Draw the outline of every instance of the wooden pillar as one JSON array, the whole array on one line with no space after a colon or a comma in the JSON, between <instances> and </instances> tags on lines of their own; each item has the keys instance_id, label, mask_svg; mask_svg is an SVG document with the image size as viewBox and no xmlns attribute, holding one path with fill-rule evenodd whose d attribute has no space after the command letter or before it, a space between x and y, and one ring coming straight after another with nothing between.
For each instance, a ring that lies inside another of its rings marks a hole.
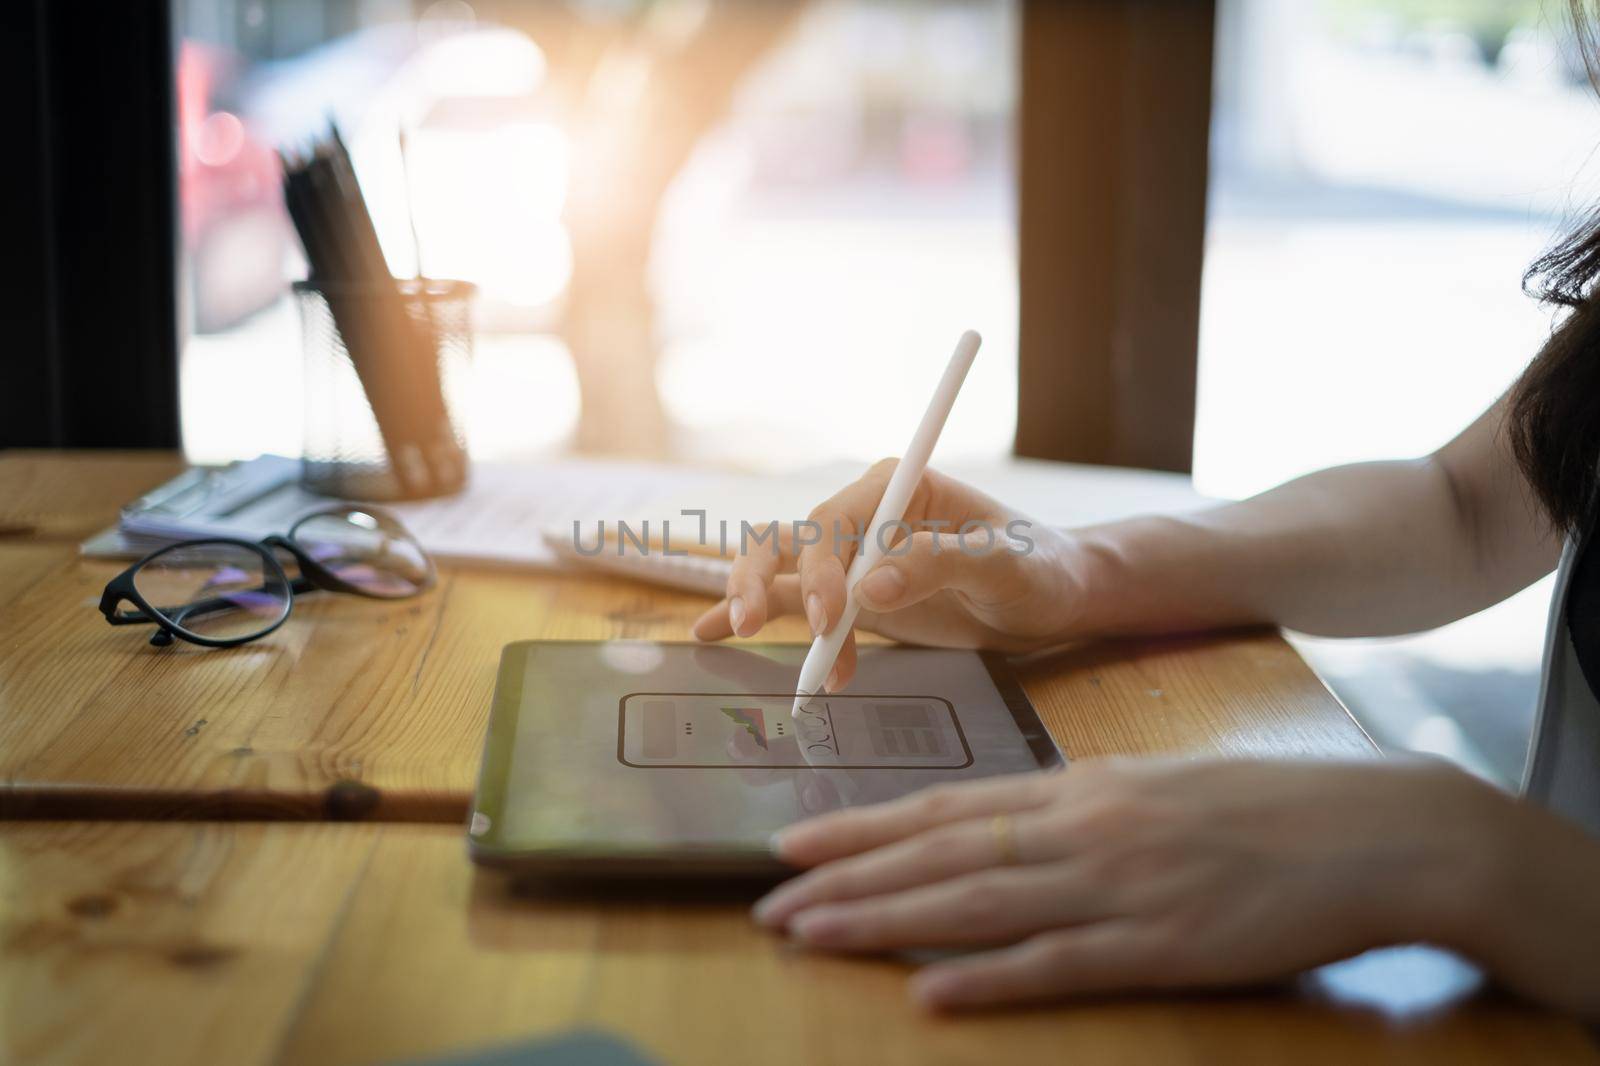
<instances>
[{"instance_id":1,"label":"wooden pillar","mask_svg":"<svg viewBox=\"0 0 1600 1066\"><path fill-rule=\"evenodd\" d=\"M1015 450L1017 455L1188 472L1191 468L1210 117L1214 0L1023 0L1019 137L1019 409Z\"/></svg>"}]
</instances>

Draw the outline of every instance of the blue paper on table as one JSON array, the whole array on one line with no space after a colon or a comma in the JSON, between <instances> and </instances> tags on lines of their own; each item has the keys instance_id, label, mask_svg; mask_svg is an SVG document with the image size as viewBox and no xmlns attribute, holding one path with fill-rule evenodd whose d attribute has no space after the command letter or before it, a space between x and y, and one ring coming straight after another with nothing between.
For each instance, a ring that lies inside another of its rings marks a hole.
<instances>
[{"instance_id":1,"label":"blue paper on table","mask_svg":"<svg viewBox=\"0 0 1600 1066\"><path fill-rule=\"evenodd\" d=\"M503 1045L423 1060L409 1060L401 1066L660 1066L660 1061L646 1056L634 1046L602 1031L578 1031L559 1036L510 1045Z\"/></svg>"}]
</instances>

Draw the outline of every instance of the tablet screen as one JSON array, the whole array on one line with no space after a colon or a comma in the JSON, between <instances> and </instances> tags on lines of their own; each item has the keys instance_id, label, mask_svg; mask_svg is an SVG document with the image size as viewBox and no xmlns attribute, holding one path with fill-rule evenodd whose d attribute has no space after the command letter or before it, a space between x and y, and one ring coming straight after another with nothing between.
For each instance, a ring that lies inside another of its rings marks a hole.
<instances>
[{"instance_id":1,"label":"tablet screen","mask_svg":"<svg viewBox=\"0 0 1600 1066\"><path fill-rule=\"evenodd\" d=\"M793 690L806 645L704 645L643 642L528 642L509 645L503 655L471 833L478 857L545 856L581 864L585 858L683 858L706 853L766 855L769 835L789 823L841 807L887 800L937 783L1018 772L1059 764L1061 758L1000 657L970 651L865 646L847 691L810 700L800 717L792 716Z\"/></svg>"}]
</instances>

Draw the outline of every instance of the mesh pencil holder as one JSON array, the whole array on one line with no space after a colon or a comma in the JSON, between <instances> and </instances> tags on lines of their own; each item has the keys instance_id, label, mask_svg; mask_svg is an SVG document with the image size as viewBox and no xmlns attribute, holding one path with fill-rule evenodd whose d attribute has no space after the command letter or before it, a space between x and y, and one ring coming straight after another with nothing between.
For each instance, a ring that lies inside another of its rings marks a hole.
<instances>
[{"instance_id":1,"label":"mesh pencil holder","mask_svg":"<svg viewBox=\"0 0 1600 1066\"><path fill-rule=\"evenodd\" d=\"M420 279L395 281L392 286L304 281L292 285L301 315L305 358L305 407L302 485L313 493L376 502L451 495L466 486L469 470L462 412L471 364L471 306L476 287L460 280Z\"/></svg>"}]
</instances>

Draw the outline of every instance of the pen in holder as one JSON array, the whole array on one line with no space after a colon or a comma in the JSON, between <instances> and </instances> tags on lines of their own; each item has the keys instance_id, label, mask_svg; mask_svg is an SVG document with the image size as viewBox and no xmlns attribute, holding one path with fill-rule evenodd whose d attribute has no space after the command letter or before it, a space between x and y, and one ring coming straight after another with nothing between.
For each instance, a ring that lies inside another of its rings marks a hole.
<instances>
[{"instance_id":1,"label":"pen in holder","mask_svg":"<svg viewBox=\"0 0 1600 1066\"><path fill-rule=\"evenodd\" d=\"M466 485L469 465L460 410L471 359L470 310L475 287L463 281L416 279L374 283L301 281L294 284L304 336L306 397L302 483L309 491L331 496L372 501L428 498L457 492Z\"/></svg>"}]
</instances>

